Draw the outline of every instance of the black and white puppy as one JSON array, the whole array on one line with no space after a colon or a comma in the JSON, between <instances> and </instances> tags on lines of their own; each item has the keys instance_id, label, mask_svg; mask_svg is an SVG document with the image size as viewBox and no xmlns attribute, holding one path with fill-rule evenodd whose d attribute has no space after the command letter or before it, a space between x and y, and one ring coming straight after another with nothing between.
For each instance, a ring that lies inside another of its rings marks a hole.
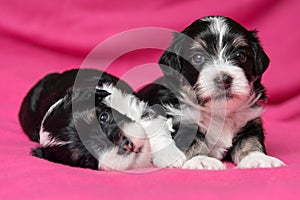
<instances>
[{"instance_id":1,"label":"black and white puppy","mask_svg":"<svg viewBox=\"0 0 300 200\"><path fill-rule=\"evenodd\" d=\"M159 63L164 75L161 79L144 87L137 95L151 105L156 105L158 112L164 113L172 117L174 129L173 137L177 145L185 154L188 160L184 163L183 168L194 169L225 169L225 165L220 160L230 158L240 168L271 167L277 167L285 164L278 159L267 155L264 143L264 132L261 117L263 111L262 104L266 99L265 89L261 83L261 78L269 64L269 59L258 40L256 31L249 31L230 18L219 16L208 16L195 21L180 33L176 33L171 44L161 57ZM162 110L157 105L163 105Z\"/></svg>"},{"instance_id":2,"label":"black and white puppy","mask_svg":"<svg viewBox=\"0 0 300 200\"><path fill-rule=\"evenodd\" d=\"M123 81L113 76L101 71L90 69L75 69L60 74L56 73L50 74L43 78L32 88L24 99L20 110L19 117L22 128L31 140L39 142L40 146L32 151L33 155L55 162L78 167L105 170L127 170L152 166L163 167L168 166L172 167L181 166L185 160L185 156L175 145L170 133L172 129L170 120L154 113L145 102L141 101L132 94L132 89ZM170 152L175 152L172 160L165 158Z\"/></svg>"}]
</instances>

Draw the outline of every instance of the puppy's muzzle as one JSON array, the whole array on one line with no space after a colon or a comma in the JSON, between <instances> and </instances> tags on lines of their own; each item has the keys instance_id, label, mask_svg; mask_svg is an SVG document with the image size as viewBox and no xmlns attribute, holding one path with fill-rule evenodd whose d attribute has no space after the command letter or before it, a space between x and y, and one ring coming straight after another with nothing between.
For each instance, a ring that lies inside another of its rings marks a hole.
<instances>
[{"instance_id":1,"label":"puppy's muzzle","mask_svg":"<svg viewBox=\"0 0 300 200\"><path fill-rule=\"evenodd\" d=\"M220 89L224 89L226 90L230 88L232 84L233 79L230 75L224 74L220 74L220 75L214 78L214 84Z\"/></svg>"},{"instance_id":2,"label":"puppy's muzzle","mask_svg":"<svg viewBox=\"0 0 300 200\"><path fill-rule=\"evenodd\" d=\"M118 154L123 155L123 154L138 153L149 153L150 151L150 145L149 140L143 128L139 125L135 123L131 123L126 125L122 128L122 135L121 140L119 144Z\"/></svg>"},{"instance_id":3,"label":"puppy's muzzle","mask_svg":"<svg viewBox=\"0 0 300 200\"><path fill-rule=\"evenodd\" d=\"M124 137L121 142L119 146L118 152L117 153L121 155L122 154L129 153L133 153L131 152L137 153L141 152L141 148L142 150L143 146L137 146L126 137Z\"/></svg>"}]
</instances>

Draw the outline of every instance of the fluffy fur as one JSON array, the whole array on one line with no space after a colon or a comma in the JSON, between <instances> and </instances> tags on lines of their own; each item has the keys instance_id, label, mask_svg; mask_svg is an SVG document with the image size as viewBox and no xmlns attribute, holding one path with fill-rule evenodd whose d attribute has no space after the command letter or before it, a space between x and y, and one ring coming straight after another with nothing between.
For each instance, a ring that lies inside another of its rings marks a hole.
<instances>
[{"instance_id":1,"label":"fluffy fur","mask_svg":"<svg viewBox=\"0 0 300 200\"><path fill-rule=\"evenodd\" d=\"M67 71L61 74L49 74L38 82L29 92L24 99L21 108L19 115L20 122L24 131L31 140L39 142L40 146L32 151L33 155L55 162L78 167L105 170L128 170L148 167L154 165L158 167L172 167L181 166L185 160L185 156L176 146L171 137L172 123L167 118L157 115L145 102L141 101L132 93L132 89L123 81L104 72L90 69ZM164 153L166 150L173 153L171 157Z\"/></svg>"},{"instance_id":2,"label":"fluffy fur","mask_svg":"<svg viewBox=\"0 0 300 200\"><path fill-rule=\"evenodd\" d=\"M172 127L172 120L161 116L156 113L153 109L149 107L147 103L141 101L133 95L127 94L116 88L111 85L105 85L96 88L107 91L111 94L102 101L107 105L117 110L128 117L142 128L149 139L152 157L153 164L157 167L181 167L186 159L184 154L177 148L174 141L173 141L170 133L174 131ZM143 136L139 135L140 133L138 127L134 127L131 131L126 132L126 135L131 138L142 138Z\"/></svg>"},{"instance_id":3,"label":"fluffy fur","mask_svg":"<svg viewBox=\"0 0 300 200\"><path fill-rule=\"evenodd\" d=\"M158 61L165 76L139 91L138 96L148 102L151 106L158 107L157 112L173 118L173 127L175 131L172 136L178 146L185 154L188 160L182 168L195 169L223 169L226 167L219 161L225 158L229 158L240 168L263 167L274 167L285 165L282 161L266 155L261 116L263 109L261 105L266 99L265 89L261 83L261 78L269 64L269 59L258 40L256 31L249 31L230 18L219 16L212 16L198 19L180 33L175 33L173 41Z\"/></svg>"}]
</instances>

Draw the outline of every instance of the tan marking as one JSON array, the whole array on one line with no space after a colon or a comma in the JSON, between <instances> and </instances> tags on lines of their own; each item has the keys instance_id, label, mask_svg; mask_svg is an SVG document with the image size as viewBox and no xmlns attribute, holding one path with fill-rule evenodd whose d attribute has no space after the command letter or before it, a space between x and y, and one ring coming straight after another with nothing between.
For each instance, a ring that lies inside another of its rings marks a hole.
<instances>
[{"instance_id":1,"label":"tan marking","mask_svg":"<svg viewBox=\"0 0 300 200\"><path fill-rule=\"evenodd\" d=\"M187 160L191 159L193 157L200 155L208 155L210 151L206 144L204 144L206 143L197 138L195 144L185 151L185 154L187 158Z\"/></svg>"},{"instance_id":2,"label":"tan marking","mask_svg":"<svg viewBox=\"0 0 300 200\"><path fill-rule=\"evenodd\" d=\"M253 137L245 140L240 144L233 149L231 156L234 163L237 164L246 156L250 153L253 152L263 152L263 148L261 143L256 139L258 138Z\"/></svg>"}]
</instances>

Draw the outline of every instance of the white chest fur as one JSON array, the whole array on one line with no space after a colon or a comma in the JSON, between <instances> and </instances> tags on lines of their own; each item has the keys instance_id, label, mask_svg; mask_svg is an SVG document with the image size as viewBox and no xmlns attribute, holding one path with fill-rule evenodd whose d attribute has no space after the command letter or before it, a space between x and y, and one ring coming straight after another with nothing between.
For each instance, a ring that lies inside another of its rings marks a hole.
<instances>
[{"instance_id":1,"label":"white chest fur","mask_svg":"<svg viewBox=\"0 0 300 200\"><path fill-rule=\"evenodd\" d=\"M211 108L211 112L200 111L200 117L199 126L204 134L205 132L205 137L210 151L209 155L218 159L222 159L226 154L229 148L232 147L232 143L233 139L236 135L241 129L241 128L245 126L247 122L261 116L263 109L262 107L252 107L249 105L245 106L241 106L236 109L230 110L232 109L226 109L226 107L215 106L215 108Z\"/></svg>"},{"instance_id":2,"label":"white chest fur","mask_svg":"<svg viewBox=\"0 0 300 200\"><path fill-rule=\"evenodd\" d=\"M176 123L180 122L193 123L197 123L199 127L201 132L205 134L206 141L208 146L210 150L209 156L214 157L218 159L222 159L226 154L229 148L232 147L232 143L233 139L240 130L250 121L261 116L263 112L263 108L259 106L254 106L257 100L254 96L243 100L239 100L226 102L214 102L214 104L211 103L204 107L198 105L189 100L186 95L185 100L186 104L182 104L180 109L178 109L168 105L165 105L168 114L174 116L174 122Z\"/></svg>"}]
</instances>

